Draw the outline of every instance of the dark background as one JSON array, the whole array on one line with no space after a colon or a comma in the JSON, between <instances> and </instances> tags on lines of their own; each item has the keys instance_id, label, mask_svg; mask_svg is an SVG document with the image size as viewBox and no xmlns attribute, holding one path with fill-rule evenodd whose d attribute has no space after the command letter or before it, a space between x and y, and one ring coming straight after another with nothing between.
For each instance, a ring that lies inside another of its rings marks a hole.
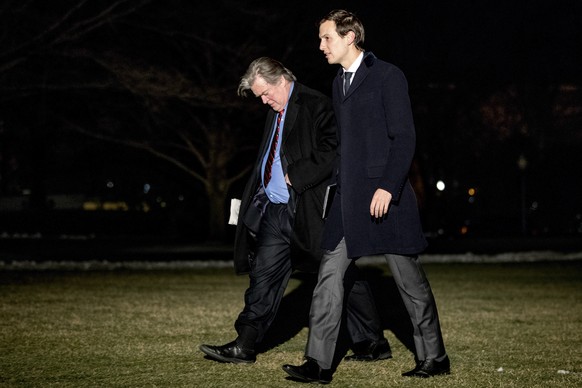
<instances>
[{"instance_id":1,"label":"dark background","mask_svg":"<svg viewBox=\"0 0 582 388\"><path fill-rule=\"evenodd\" d=\"M410 176L417 191L426 232L433 241L494 238L568 238L580 241L582 234L582 72L582 4L578 1L385 1L271 2L249 1L67 1L2 2L0 6L0 242L37 240L134 239L191 242L231 242L234 228L226 226L230 198L240 196L247 175L245 170L254 160L266 110L257 100L236 96L237 83L251 61L261 55L280 59L302 82L329 95L330 84L338 68L328 65L318 48L317 23L330 9L347 7L361 18L366 29L365 49L402 68L408 79L417 132L417 154ZM445 183L444 191L437 190L439 180Z\"/></svg>"}]
</instances>

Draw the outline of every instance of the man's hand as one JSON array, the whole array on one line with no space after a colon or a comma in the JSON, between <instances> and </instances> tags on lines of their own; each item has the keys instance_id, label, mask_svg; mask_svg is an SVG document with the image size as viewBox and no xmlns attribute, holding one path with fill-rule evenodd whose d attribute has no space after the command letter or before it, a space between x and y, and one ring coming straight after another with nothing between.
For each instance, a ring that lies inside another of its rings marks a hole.
<instances>
[{"instance_id":1,"label":"man's hand","mask_svg":"<svg viewBox=\"0 0 582 388\"><path fill-rule=\"evenodd\" d=\"M370 206L370 212L371 216L376 218L380 218L387 214L390 203L392 198L392 194L385 190L381 189L377 189L372 199Z\"/></svg>"},{"instance_id":2,"label":"man's hand","mask_svg":"<svg viewBox=\"0 0 582 388\"><path fill-rule=\"evenodd\" d=\"M292 185L289 179L288 174L285 174L285 183L286 181L287 185L292 186Z\"/></svg>"}]
</instances>

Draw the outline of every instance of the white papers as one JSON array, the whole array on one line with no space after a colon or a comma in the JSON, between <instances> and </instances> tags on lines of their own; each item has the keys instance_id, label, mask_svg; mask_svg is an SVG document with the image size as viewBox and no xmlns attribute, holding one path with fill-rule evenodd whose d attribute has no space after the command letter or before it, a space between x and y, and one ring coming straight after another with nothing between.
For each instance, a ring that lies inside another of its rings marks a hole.
<instances>
[{"instance_id":1,"label":"white papers","mask_svg":"<svg viewBox=\"0 0 582 388\"><path fill-rule=\"evenodd\" d=\"M241 202L241 201L242 200L233 198L231 200L230 213L230 217L228 223L230 225L237 225L239 214Z\"/></svg>"}]
</instances>

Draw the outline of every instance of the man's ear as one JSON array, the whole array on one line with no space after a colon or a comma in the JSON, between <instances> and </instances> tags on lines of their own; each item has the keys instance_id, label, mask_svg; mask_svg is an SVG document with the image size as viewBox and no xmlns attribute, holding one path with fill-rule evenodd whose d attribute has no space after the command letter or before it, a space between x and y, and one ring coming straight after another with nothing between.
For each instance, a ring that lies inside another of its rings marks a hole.
<instances>
[{"instance_id":1,"label":"man's ear","mask_svg":"<svg viewBox=\"0 0 582 388\"><path fill-rule=\"evenodd\" d=\"M348 44L353 44L355 40L355 32L350 30L347 34L348 40Z\"/></svg>"}]
</instances>

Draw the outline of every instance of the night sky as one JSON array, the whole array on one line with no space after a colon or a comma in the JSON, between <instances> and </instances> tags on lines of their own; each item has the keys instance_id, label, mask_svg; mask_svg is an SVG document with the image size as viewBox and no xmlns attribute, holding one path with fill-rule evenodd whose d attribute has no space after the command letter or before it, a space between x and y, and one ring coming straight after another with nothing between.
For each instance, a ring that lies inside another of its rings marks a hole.
<instances>
[{"instance_id":1,"label":"night sky","mask_svg":"<svg viewBox=\"0 0 582 388\"><path fill-rule=\"evenodd\" d=\"M485 78L506 81L523 77L546 77L559 81L580 80L582 59L582 3L578 1L439 1L385 1L381 2L361 1L357 2L328 2L339 8L347 7L358 15L366 28L366 39L365 48L374 52L380 57L401 67L410 78L431 79L440 78L444 80L466 77L473 81ZM318 6L322 11L330 7ZM318 20L315 14L311 19Z\"/></svg>"}]
</instances>

